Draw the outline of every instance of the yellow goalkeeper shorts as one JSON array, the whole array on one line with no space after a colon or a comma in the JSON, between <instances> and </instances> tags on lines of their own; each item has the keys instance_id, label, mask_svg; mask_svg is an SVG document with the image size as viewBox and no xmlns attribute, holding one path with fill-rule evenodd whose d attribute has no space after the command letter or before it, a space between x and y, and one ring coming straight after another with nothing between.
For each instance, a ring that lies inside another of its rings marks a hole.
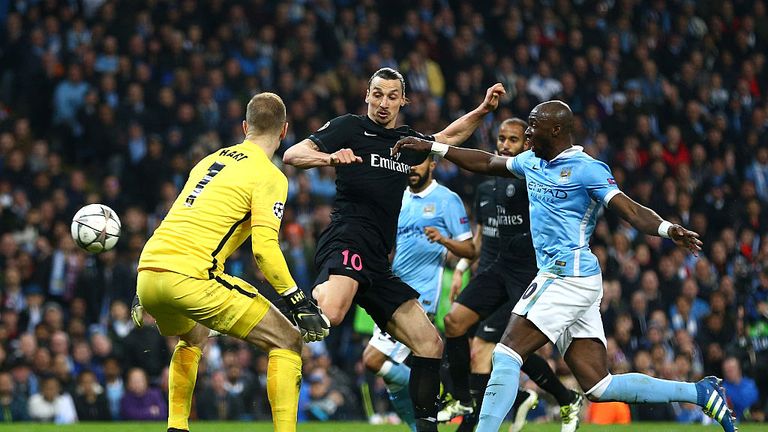
<instances>
[{"instance_id":1,"label":"yellow goalkeeper shorts","mask_svg":"<svg viewBox=\"0 0 768 432\"><path fill-rule=\"evenodd\" d=\"M270 308L272 304L251 285L239 278L221 273L212 279L198 279L170 271L157 271L145 269L138 272L137 291L141 304L148 313L154 317L161 334L167 336L183 335L191 331L196 322L216 331L244 339L261 320Z\"/></svg>"}]
</instances>

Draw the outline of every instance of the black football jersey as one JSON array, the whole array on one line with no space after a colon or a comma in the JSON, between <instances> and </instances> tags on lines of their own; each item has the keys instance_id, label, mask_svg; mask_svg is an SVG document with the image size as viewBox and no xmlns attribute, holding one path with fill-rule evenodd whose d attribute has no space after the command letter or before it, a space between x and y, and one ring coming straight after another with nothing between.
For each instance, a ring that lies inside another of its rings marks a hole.
<instances>
[{"instance_id":1,"label":"black football jersey","mask_svg":"<svg viewBox=\"0 0 768 432\"><path fill-rule=\"evenodd\" d=\"M494 179L494 195L497 213L496 218L499 237L500 257L505 260L513 260L520 264L536 266L535 256L530 231L529 203L525 179L498 177Z\"/></svg>"},{"instance_id":2,"label":"black football jersey","mask_svg":"<svg viewBox=\"0 0 768 432\"><path fill-rule=\"evenodd\" d=\"M482 271L495 261L499 253L499 233L497 221L497 216L496 201L494 193L494 186L495 180L489 180L482 183L477 187L475 195L474 208L476 222L482 225L482 244L478 266L478 270Z\"/></svg>"},{"instance_id":3,"label":"black football jersey","mask_svg":"<svg viewBox=\"0 0 768 432\"><path fill-rule=\"evenodd\" d=\"M354 225L380 238L389 254L394 244L397 222L402 202L403 193L408 184L408 178L411 166L421 164L430 154L410 151L404 151L394 157L390 157L391 149L399 139L408 136L415 136L423 139L434 140L432 136L422 134L407 126L388 129L376 123L365 115L346 114L329 121L309 137L323 152L332 153L343 148L349 148L358 156L362 158L362 163L336 167L336 194L331 225L338 224Z\"/></svg>"}]
</instances>

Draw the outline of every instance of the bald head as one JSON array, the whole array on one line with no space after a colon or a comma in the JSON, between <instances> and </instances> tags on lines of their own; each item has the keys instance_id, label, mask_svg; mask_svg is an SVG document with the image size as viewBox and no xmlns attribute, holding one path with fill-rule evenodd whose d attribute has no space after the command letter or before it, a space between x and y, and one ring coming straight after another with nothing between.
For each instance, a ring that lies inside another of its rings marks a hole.
<instances>
[{"instance_id":1,"label":"bald head","mask_svg":"<svg viewBox=\"0 0 768 432\"><path fill-rule=\"evenodd\" d=\"M532 110L531 115L536 114L536 118L541 122L552 122L552 126L559 125L563 132L570 133L573 127L573 112L567 104L559 100L551 100L539 104Z\"/></svg>"},{"instance_id":2,"label":"bald head","mask_svg":"<svg viewBox=\"0 0 768 432\"><path fill-rule=\"evenodd\" d=\"M573 120L573 113L567 104L558 100L550 100L542 103L533 108L529 116L529 127L526 131L526 136L529 140L534 154L543 159L550 160L564 150L572 146Z\"/></svg>"}]
</instances>

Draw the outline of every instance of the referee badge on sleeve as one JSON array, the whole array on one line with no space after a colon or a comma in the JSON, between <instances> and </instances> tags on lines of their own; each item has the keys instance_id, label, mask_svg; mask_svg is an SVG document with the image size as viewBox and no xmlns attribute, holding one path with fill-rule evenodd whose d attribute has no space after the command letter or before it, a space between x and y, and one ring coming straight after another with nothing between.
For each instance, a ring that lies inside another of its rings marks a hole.
<instances>
[{"instance_id":1,"label":"referee badge on sleeve","mask_svg":"<svg viewBox=\"0 0 768 432\"><path fill-rule=\"evenodd\" d=\"M279 219L282 219L284 212L284 203L277 201L273 206L273 212L275 216Z\"/></svg>"}]
</instances>

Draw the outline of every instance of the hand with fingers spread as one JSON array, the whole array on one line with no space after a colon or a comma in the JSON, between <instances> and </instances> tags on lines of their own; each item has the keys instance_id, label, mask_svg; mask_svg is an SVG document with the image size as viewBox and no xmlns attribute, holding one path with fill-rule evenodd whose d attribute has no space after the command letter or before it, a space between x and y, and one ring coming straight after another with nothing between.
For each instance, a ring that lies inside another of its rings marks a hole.
<instances>
[{"instance_id":1,"label":"hand with fingers spread","mask_svg":"<svg viewBox=\"0 0 768 432\"><path fill-rule=\"evenodd\" d=\"M703 243L699 238L699 234L695 232L688 230L681 226L674 223L668 230L669 237L679 246L689 249L694 255L698 256L698 252L702 250Z\"/></svg>"},{"instance_id":2,"label":"hand with fingers spread","mask_svg":"<svg viewBox=\"0 0 768 432\"><path fill-rule=\"evenodd\" d=\"M329 155L329 165L333 166L354 164L363 162L361 157L355 155L351 149L347 148L343 148Z\"/></svg>"},{"instance_id":3,"label":"hand with fingers spread","mask_svg":"<svg viewBox=\"0 0 768 432\"><path fill-rule=\"evenodd\" d=\"M391 152L391 156L394 156L400 152L405 149L412 150L418 152L430 152L432 148L433 141L426 140L412 136L408 136L401 139L396 143Z\"/></svg>"},{"instance_id":4,"label":"hand with fingers spread","mask_svg":"<svg viewBox=\"0 0 768 432\"><path fill-rule=\"evenodd\" d=\"M498 107L500 98L506 95L506 91L501 83L495 83L492 87L488 88L485 98L482 104L481 103L481 108L485 113L494 111Z\"/></svg>"}]
</instances>

